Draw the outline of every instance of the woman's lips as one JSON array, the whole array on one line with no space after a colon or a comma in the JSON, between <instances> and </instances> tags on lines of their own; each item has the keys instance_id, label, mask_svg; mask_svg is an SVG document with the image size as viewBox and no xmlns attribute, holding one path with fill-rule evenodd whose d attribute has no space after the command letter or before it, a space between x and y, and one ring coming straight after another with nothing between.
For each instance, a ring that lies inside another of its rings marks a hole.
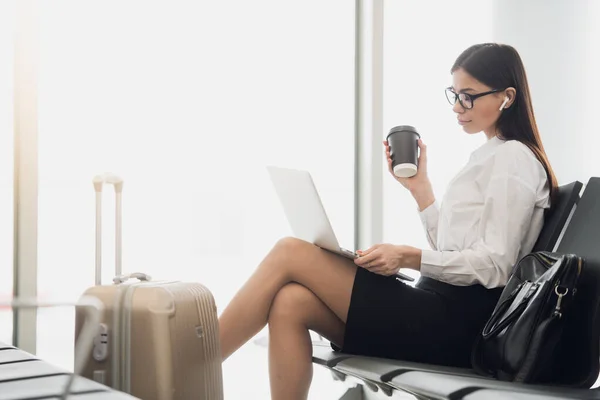
<instances>
[{"instance_id":1,"label":"woman's lips","mask_svg":"<svg viewBox=\"0 0 600 400\"><path fill-rule=\"evenodd\" d=\"M472 121L458 120L458 123L461 125L465 125L471 122Z\"/></svg>"}]
</instances>

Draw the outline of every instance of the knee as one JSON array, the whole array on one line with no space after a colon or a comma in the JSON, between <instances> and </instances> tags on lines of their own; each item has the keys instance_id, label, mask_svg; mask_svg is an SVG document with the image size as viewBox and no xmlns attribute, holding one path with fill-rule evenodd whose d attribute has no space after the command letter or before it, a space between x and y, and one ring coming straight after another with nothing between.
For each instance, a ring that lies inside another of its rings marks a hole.
<instances>
[{"instance_id":1,"label":"knee","mask_svg":"<svg viewBox=\"0 0 600 400\"><path fill-rule=\"evenodd\" d=\"M272 253L273 255L282 261L285 260L286 264L291 261L299 260L301 255L305 254L311 250L315 246L310 243L300 239L292 237L285 237L278 240L273 248Z\"/></svg>"},{"instance_id":2,"label":"knee","mask_svg":"<svg viewBox=\"0 0 600 400\"><path fill-rule=\"evenodd\" d=\"M299 284L295 283L289 283L282 287L276 295L273 301L269 314L269 323L276 321L292 321L290 320L300 321L304 320L309 309L309 305L315 296L310 290Z\"/></svg>"},{"instance_id":3,"label":"knee","mask_svg":"<svg viewBox=\"0 0 600 400\"><path fill-rule=\"evenodd\" d=\"M275 250L278 250L284 253L291 253L297 251L302 248L305 248L309 243L300 239L293 237L286 237L279 239L276 243L274 247Z\"/></svg>"}]
</instances>

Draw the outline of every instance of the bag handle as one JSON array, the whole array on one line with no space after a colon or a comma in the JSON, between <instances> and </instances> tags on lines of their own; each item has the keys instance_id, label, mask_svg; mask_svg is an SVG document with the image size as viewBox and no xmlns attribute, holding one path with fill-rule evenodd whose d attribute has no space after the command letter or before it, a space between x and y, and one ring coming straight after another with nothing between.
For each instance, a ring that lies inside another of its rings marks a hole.
<instances>
[{"instance_id":1,"label":"bag handle","mask_svg":"<svg viewBox=\"0 0 600 400\"><path fill-rule=\"evenodd\" d=\"M94 176L93 184L96 194L96 244L95 285L101 285L101 275L102 263L101 254L102 228L101 230L102 209L101 205L103 184L109 184L114 186L116 201L116 219L115 224L116 228L115 243L115 276L120 276L122 273L122 219L121 211L122 207L122 200L123 179L116 175L110 173Z\"/></svg>"},{"instance_id":2,"label":"bag handle","mask_svg":"<svg viewBox=\"0 0 600 400\"><path fill-rule=\"evenodd\" d=\"M519 284L507 298L501 303L488 321L483 329L482 334L483 338L487 340L498 335L501 331L509 325L523 313L531 297L534 293L538 286L538 284L526 281ZM507 316L498 323L499 320L504 314L524 287L527 287L527 292L517 307Z\"/></svg>"},{"instance_id":3,"label":"bag handle","mask_svg":"<svg viewBox=\"0 0 600 400\"><path fill-rule=\"evenodd\" d=\"M129 280L130 279L137 279L141 282L146 281L150 281L151 277L148 275L144 273L137 272L135 273L127 274L116 276L113 279L113 283L116 284L121 284Z\"/></svg>"}]
</instances>

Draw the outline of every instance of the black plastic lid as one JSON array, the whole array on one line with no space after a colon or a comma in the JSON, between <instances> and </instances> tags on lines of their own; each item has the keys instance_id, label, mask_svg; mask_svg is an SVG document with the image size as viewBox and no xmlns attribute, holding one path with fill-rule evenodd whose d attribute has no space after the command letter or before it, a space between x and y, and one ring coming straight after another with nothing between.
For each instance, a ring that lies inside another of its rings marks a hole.
<instances>
[{"instance_id":1,"label":"black plastic lid","mask_svg":"<svg viewBox=\"0 0 600 400\"><path fill-rule=\"evenodd\" d=\"M386 137L386 141L388 139L390 135L396 132L403 131L409 131L414 132L420 139L420 135L417 131L415 127L408 125L400 125L402 126L397 126L392 128L389 133Z\"/></svg>"}]
</instances>

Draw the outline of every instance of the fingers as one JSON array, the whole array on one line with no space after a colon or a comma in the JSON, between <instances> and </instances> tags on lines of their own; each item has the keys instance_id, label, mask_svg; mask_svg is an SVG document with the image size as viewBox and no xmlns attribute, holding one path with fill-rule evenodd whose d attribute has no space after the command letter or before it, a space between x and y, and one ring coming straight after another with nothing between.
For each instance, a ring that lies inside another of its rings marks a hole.
<instances>
[{"instance_id":1,"label":"fingers","mask_svg":"<svg viewBox=\"0 0 600 400\"><path fill-rule=\"evenodd\" d=\"M379 255L376 251L375 253L371 253L363 256L362 255L354 259L355 264L362 267L369 268L370 268L377 265L377 260L379 256Z\"/></svg>"},{"instance_id":2,"label":"fingers","mask_svg":"<svg viewBox=\"0 0 600 400\"><path fill-rule=\"evenodd\" d=\"M392 167L392 163L389 145L387 141L385 140L384 139L383 144L385 148L385 154L388 167L388 171L393 174Z\"/></svg>"},{"instance_id":3,"label":"fingers","mask_svg":"<svg viewBox=\"0 0 600 400\"><path fill-rule=\"evenodd\" d=\"M381 268L381 265L376 262L378 261L373 261L375 262L368 263L361 267L372 272L376 269Z\"/></svg>"},{"instance_id":4,"label":"fingers","mask_svg":"<svg viewBox=\"0 0 600 400\"><path fill-rule=\"evenodd\" d=\"M384 151L388 159L389 157L390 159L390 148L386 141L382 142L384 143Z\"/></svg>"},{"instance_id":5,"label":"fingers","mask_svg":"<svg viewBox=\"0 0 600 400\"><path fill-rule=\"evenodd\" d=\"M363 256L367 255L379 247L379 244L375 244L377 245L374 245L365 250L358 250L357 253L358 254L361 256Z\"/></svg>"},{"instance_id":6,"label":"fingers","mask_svg":"<svg viewBox=\"0 0 600 400\"><path fill-rule=\"evenodd\" d=\"M383 141L384 148L385 152L389 155L390 151L390 149L389 145L387 141Z\"/></svg>"},{"instance_id":7,"label":"fingers","mask_svg":"<svg viewBox=\"0 0 600 400\"><path fill-rule=\"evenodd\" d=\"M375 265L376 260L378 255L373 253L366 256L362 256L355 259L354 260L355 264L362 267L371 266Z\"/></svg>"},{"instance_id":8,"label":"fingers","mask_svg":"<svg viewBox=\"0 0 600 400\"><path fill-rule=\"evenodd\" d=\"M360 267L374 273L380 273L384 271L385 271L385 265L383 262L379 260L374 260L376 261L366 263L366 264L362 266L358 266Z\"/></svg>"},{"instance_id":9,"label":"fingers","mask_svg":"<svg viewBox=\"0 0 600 400\"><path fill-rule=\"evenodd\" d=\"M389 276L393 274L394 274L393 269L388 266L384 264L377 266L373 266L367 270L373 273L385 276Z\"/></svg>"},{"instance_id":10,"label":"fingers","mask_svg":"<svg viewBox=\"0 0 600 400\"><path fill-rule=\"evenodd\" d=\"M421 161L425 162L427 158L427 147L420 138L418 141L418 146L420 150L419 159L419 165Z\"/></svg>"}]
</instances>

